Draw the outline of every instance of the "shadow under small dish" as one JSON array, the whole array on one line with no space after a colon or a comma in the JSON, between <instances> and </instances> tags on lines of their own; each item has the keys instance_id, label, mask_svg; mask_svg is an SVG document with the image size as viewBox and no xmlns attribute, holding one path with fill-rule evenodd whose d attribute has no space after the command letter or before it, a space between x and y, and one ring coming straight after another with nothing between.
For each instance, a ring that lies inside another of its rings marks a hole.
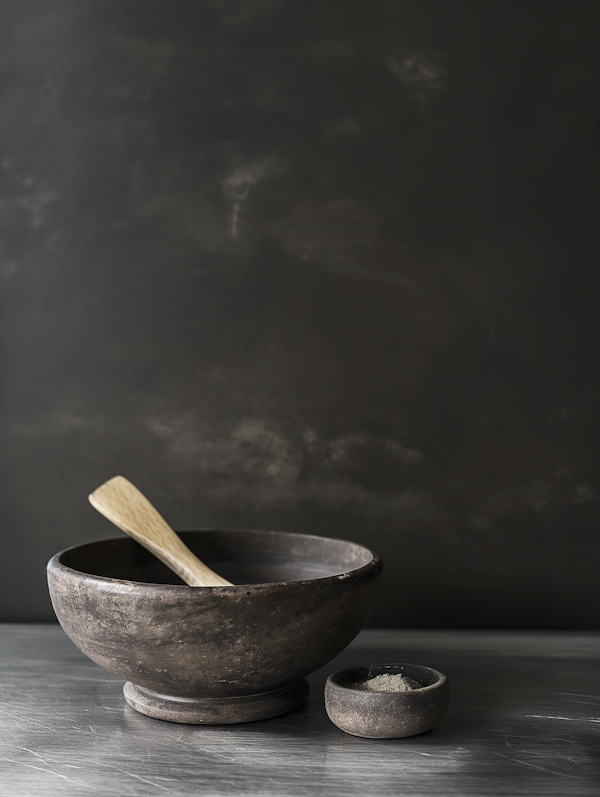
<instances>
[{"instance_id":1,"label":"shadow under small dish","mask_svg":"<svg viewBox=\"0 0 600 797\"><path fill-rule=\"evenodd\" d=\"M385 664L354 668L337 672L329 676L325 688L325 705L328 716L337 727L351 735L367 738L402 738L420 734L433 728L443 717L448 709L450 693L448 680L444 674L429 667L412 664ZM376 691L365 687L368 680L383 675L400 675L422 685L421 688L412 688L405 691Z\"/></svg>"}]
</instances>

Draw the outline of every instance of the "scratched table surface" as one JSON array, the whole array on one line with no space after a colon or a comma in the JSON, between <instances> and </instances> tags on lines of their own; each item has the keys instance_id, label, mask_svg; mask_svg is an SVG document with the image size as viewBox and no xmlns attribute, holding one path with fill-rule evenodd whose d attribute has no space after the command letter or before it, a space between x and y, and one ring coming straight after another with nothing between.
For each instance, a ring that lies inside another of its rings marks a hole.
<instances>
[{"instance_id":1,"label":"scratched table surface","mask_svg":"<svg viewBox=\"0 0 600 797\"><path fill-rule=\"evenodd\" d=\"M57 625L0 625L0 794L5 797L103 794L118 797L165 795L253 795L283 797L290 795L428 796L455 795L545 795L600 795L600 634L365 630L338 658L309 678L312 692L306 705L280 718L242 725L188 726L154 720L136 713L122 698L122 680L100 669L76 649ZM451 686L450 711L435 730L405 740L366 740L347 735L330 723L324 710L323 687L328 673L351 666L397 661L430 665L448 674Z\"/></svg>"}]
</instances>

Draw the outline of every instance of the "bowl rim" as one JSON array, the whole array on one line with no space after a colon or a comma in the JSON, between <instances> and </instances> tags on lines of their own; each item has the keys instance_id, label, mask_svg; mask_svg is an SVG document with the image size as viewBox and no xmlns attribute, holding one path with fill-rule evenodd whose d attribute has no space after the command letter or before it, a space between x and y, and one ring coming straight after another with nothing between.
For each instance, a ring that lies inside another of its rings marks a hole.
<instances>
[{"instance_id":1,"label":"bowl rim","mask_svg":"<svg viewBox=\"0 0 600 797\"><path fill-rule=\"evenodd\" d=\"M418 689L400 692L391 692L380 690L363 690L341 684L336 679L358 670L369 670L369 667L354 667L332 673L327 677L326 688L338 690L346 697L352 695L369 696L362 699L373 699L371 696L381 696L374 699L409 699L409 695L422 695L440 688L449 682L446 675L435 668L410 662L390 662L384 666L409 667L427 671L436 675L438 679L433 683Z\"/></svg>"},{"instance_id":2,"label":"bowl rim","mask_svg":"<svg viewBox=\"0 0 600 797\"><path fill-rule=\"evenodd\" d=\"M256 529L226 529L204 528L196 529L177 530L177 534L189 532L230 532L239 533L256 532L273 535L282 535L333 541L354 545L368 552L372 557L370 561L359 567L337 574L293 581L263 582L251 584L237 584L229 586L193 586L185 584L163 584L115 578L88 573L69 566L60 561L63 555L77 549L93 544L131 539L124 535L91 540L68 547L54 554L48 562L46 568L48 576L60 573L77 577L82 577L95 583L100 587L117 585L122 588L128 588L133 591L141 587L150 587L161 592L181 592L188 595L190 589L196 593L216 590L221 594L233 594L243 589L247 591L268 588L341 580L369 571L382 572L383 562L380 555L368 546L349 540L299 532Z\"/></svg>"}]
</instances>

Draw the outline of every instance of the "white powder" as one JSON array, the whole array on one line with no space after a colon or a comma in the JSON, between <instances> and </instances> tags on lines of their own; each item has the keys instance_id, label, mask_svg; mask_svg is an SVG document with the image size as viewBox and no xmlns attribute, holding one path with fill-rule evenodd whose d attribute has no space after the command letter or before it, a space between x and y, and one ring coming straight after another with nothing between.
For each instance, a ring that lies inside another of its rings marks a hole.
<instances>
[{"instance_id":1,"label":"white powder","mask_svg":"<svg viewBox=\"0 0 600 797\"><path fill-rule=\"evenodd\" d=\"M370 679L352 684L353 688L369 691L396 692L400 692L409 691L422 688L424 686L408 677L398 674L381 674Z\"/></svg>"}]
</instances>

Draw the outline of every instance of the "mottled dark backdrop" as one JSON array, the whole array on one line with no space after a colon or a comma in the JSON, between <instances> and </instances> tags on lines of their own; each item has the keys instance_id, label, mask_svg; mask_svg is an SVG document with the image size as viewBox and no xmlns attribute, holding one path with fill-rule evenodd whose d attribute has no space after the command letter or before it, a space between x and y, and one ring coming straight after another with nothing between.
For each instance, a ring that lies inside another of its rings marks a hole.
<instances>
[{"instance_id":1,"label":"mottled dark backdrop","mask_svg":"<svg viewBox=\"0 0 600 797\"><path fill-rule=\"evenodd\" d=\"M87 493L118 472L138 483L175 527L258 527L307 531L365 542L381 552L388 569L374 625L598 628L600 587L598 286L600 4L594 1L341 0L0 0L0 293L2 305L1 376L0 619L51 619L43 569L48 556L63 547L115 533L87 503Z\"/></svg>"}]
</instances>

